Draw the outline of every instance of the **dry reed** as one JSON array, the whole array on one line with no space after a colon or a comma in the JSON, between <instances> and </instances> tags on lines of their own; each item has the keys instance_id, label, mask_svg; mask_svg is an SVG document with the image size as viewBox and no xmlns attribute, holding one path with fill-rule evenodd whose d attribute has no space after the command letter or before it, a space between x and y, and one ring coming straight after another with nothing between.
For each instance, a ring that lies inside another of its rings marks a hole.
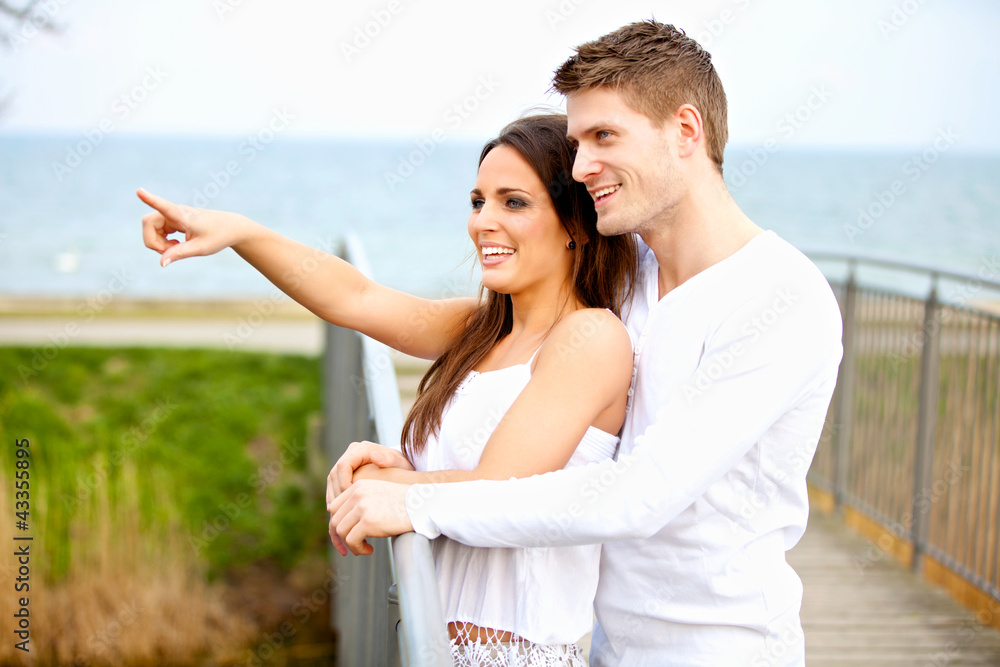
<instances>
[{"instance_id":1,"label":"dry reed","mask_svg":"<svg viewBox=\"0 0 1000 667\"><path fill-rule=\"evenodd\" d=\"M30 654L16 649L9 635L0 645L0 663L16 665L189 665L227 662L254 638L257 627L224 605L221 585L207 583L204 567L190 546L175 517L152 521L143 520L139 507L139 494L156 493L159 507L171 507L163 491L127 463L116 477L98 486L77 508L69 529L69 569L61 576L53 576L49 547L62 537L45 532L46 501L58 494L32 492L31 530L20 535L32 535L31 548L30 592L14 593L17 570L12 547L3 548L5 555L0 564L0 617L12 619L21 596L30 598ZM0 543L15 545L11 486L6 479L0 481Z\"/></svg>"}]
</instances>

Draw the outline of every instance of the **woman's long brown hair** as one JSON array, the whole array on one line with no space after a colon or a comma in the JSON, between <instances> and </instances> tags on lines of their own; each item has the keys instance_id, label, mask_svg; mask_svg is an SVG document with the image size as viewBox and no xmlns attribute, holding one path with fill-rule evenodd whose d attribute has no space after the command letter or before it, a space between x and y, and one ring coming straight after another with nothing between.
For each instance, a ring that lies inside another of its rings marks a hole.
<instances>
[{"instance_id":1,"label":"woman's long brown hair","mask_svg":"<svg viewBox=\"0 0 1000 667\"><path fill-rule=\"evenodd\" d=\"M576 298L588 307L608 308L620 318L622 305L631 296L638 270L638 248L633 234L605 237L597 232L593 200L583 184L573 181L571 175L575 152L567 137L567 120L564 114L545 114L524 117L511 123L503 129L498 137L485 144L479 159L480 165L490 151L500 145L512 147L528 162L546 186L560 221L577 246L572 274ZM427 440L438 432L443 411L461 382L513 328L511 296L486 289L480 284L480 304L453 343L430 367L420 382L416 401L405 421L402 433L402 450L410 460L426 446Z\"/></svg>"}]
</instances>

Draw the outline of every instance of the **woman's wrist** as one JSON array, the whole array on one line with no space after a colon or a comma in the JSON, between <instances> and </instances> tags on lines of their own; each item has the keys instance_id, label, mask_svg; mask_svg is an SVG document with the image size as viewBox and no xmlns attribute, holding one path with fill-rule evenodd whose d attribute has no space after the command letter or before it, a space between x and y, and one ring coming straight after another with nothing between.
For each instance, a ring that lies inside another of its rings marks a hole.
<instances>
[{"instance_id":1,"label":"woman's wrist","mask_svg":"<svg viewBox=\"0 0 1000 667\"><path fill-rule=\"evenodd\" d=\"M383 469L372 463L368 463L356 468L353 474L352 482L355 482L361 479L384 479L387 477L383 474Z\"/></svg>"},{"instance_id":2,"label":"woman's wrist","mask_svg":"<svg viewBox=\"0 0 1000 667\"><path fill-rule=\"evenodd\" d=\"M231 224L234 229L234 240L230 245L235 251L247 250L254 244L264 240L270 231L264 226L241 214L231 214L235 217Z\"/></svg>"}]
</instances>

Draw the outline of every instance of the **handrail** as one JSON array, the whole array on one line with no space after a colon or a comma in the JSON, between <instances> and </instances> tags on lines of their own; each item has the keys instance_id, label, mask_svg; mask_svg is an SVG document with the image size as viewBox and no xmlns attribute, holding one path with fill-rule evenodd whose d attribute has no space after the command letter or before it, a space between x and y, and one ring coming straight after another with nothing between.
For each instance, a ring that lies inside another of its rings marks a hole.
<instances>
[{"instance_id":1,"label":"handrail","mask_svg":"<svg viewBox=\"0 0 1000 667\"><path fill-rule=\"evenodd\" d=\"M849 266L861 263L913 273L918 273L930 276L932 281L941 278L977 283L985 287L1000 290L1000 276L996 279L991 278L1000 272L1000 258L995 259L996 270L990 271L990 275L985 276L967 271L945 267L935 264L898 259L877 253L858 251L849 254L837 252L803 249L804 253L814 261L835 261L846 262Z\"/></svg>"},{"instance_id":2,"label":"handrail","mask_svg":"<svg viewBox=\"0 0 1000 667\"><path fill-rule=\"evenodd\" d=\"M438 590L435 570L429 540L413 532L392 538L389 542L387 566L392 571L393 587L381 585L387 580L376 550L374 562L348 566L353 577L361 580L339 588L337 607L345 617L349 612L353 632L359 635L341 644L340 664L401 664L407 667L452 665L449 641ZM349 340L360 339L355 369L349 372L343 366L336 371L327 363L329 383L342 388L349 382L356 397L362 387L367 419L340 419L355 424L349 439L341 424L333 424L333 409L328 409L326 415L330 430L337 429L344 441L331 443L327 447L332 456L343 449L353 440L369 439L398 448L403 421L400 397L392 360L386 345L367 337L355 334ZM368 278L372 275L361 241L355 234L347 234L340 255ZM328 341L333 341L336 334L350 335L354 333L329 324ZM380 633L385 636L385 651L373 650L370 644L377 641ZM327 356L332 356L334 344L328 344ZM386 594L380 603L371 596Z\"/></svg>"},{"instance_id":3,"label":"handrail","mask_svg":"<svg viewBox=\"0 0 1000 667\"><path fill-rule=\"evenodd\" d=\"M357 380L363 382L370 407L370 414L380 443L398 448L403 421L401 405L395 371L388 349L385 345L366 336L361 336L363 377ZM343 258L351 264L366 277L371 278L372 272L360 239L354 234L347 234L343 242Z\"/></svg>"}]
</instances>

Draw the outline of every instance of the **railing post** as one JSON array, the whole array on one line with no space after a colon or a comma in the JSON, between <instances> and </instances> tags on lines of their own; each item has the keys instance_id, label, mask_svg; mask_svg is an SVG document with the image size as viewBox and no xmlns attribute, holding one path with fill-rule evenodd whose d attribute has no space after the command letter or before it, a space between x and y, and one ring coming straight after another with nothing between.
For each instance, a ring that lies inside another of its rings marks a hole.
<instances>
[{"instance_id":1,"label":"railing post","mask_svg":"<svg viewBox=\"0 0 1000 667\"><path fill-rule=\"evenodd\" d=\"M835 508L838 513L842 513L848 493L852 425L855 363L856 311L857 292L856 273L856 262L850 261L845 288L843 320L843 355L838 378L838 391L835 411L834 436L833 440L835 451L834 490Z\"/></svg>"},{"instance_id":2,"label":"railing post","mask_svg":"<svg viewBox=\"0 0 1000 667\"><path fill-rule=\"evenodd\" d=\"M387 596L387 633L385 638L388 658L387 664L395 666L403 665L403 658L404 652L401 651L402 638L400 629L401 625L401 617L397 584L393 583L389 588Z\"/></svg>"},{"instance_id":3,"label":"railing post","mask_svg":"<svg viewBox=\"0 0 1000 667\"><path fill-rule=\"evenodd\" d=\"M940 306L937 295L937 276L932 275L932 284L925 306L925 313L922 336L923 340L921 367L918 420L912 505L913 527L913 557L911 566L914 571L921 572L923 567L923 555L928 548L930 517L929 505L923 500L932 487L933 466L939 386L940 326Z\"/></svg>"}]
</instances>

